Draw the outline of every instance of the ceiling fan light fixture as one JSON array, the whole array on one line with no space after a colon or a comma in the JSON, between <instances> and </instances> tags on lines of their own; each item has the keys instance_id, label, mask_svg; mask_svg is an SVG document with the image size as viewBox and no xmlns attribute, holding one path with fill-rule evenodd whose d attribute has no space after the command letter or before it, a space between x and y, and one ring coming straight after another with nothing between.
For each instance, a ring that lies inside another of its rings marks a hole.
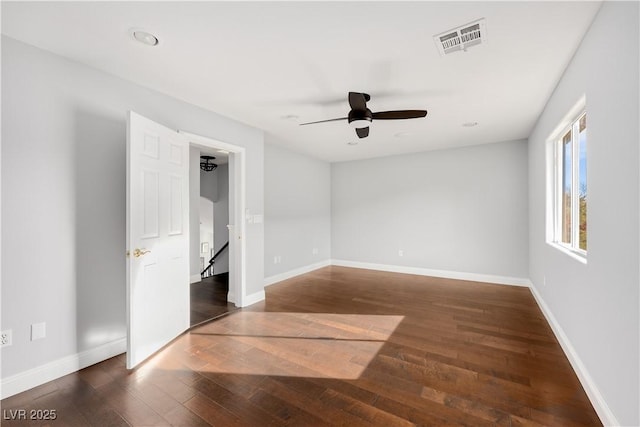
<instances>
[{"instance_id":1,"label":"ceiling fan light fixture","mask_svg":"<svg viewBox=\"0 0 640 427\"><path fill-rule=\"evenodd\" d=\"M371 118L364 118L362 119L356 119L349 122L350 126L356 129L365 128L370 126L371 122Z\"/></svg>"},{"instance_id":2,"label":"ceiling fan light fixture","mask_svg":"<svg viewBox=\"0 0 640 427\"><path fill-rule=\"evenodd\" d=\"M214 156L202 155L204 156L200 156L201 160L200 165L200 169L206 172L208 172L212 171L217 168L218 165L210 162L216 158Z\"/></svg>"}]
</instances>

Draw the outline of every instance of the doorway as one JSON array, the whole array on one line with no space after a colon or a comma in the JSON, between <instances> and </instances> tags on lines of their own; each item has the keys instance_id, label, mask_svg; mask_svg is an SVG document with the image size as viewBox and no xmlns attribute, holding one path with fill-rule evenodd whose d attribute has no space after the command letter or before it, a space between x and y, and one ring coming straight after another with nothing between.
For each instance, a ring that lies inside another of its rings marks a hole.
<instances>
[{"instance_id":1,"label":"doorway","mask_svg":"<svg viewBox=\"0 0 640 427\"><path fill-rule=\"evenodd\" d=\"M236 308L234 304L228 302L229 280L229 231L227 227L229 223L229 167L228 163L229 153L225 150L190 146L190 187L190 193L195 199L199 194L199 203L194 199L190 215L194 224L200 228L189 234L195 239L190 243L191 271L192 278L190 286L190 323L191 327L227 314Z\"/></svg>"},{"instance_id":2,"label":"doorway","mask_svg":"<svg viewBox=\"0 0 640 427\"><path fill-rule=\"evenodd\" d=\"M244 211L244 149L208 138L180 131L190 143L190 277L190 323L191 327L224 315L241 307L244 285L243 263L244 243L242 237L243 226L242 215Z\"/></svg>"}]
</instances>

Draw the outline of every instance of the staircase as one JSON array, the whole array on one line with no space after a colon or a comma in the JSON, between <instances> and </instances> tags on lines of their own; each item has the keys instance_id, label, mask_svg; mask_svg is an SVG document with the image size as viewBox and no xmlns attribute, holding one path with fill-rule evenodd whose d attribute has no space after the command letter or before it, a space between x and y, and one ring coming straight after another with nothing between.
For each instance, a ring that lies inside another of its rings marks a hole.
<instances>
[{"instance_id":1,"label":"staircase","mask_svg":"<svg viewBox=\"0 0 640 427\"><path fill-rule=\"evenodd\" d=\"M200 274L202 279L214 275L214 264L217 257L228 247L229 243L230 242L226 242L213 256L209 261L209 262L206 268L204 268Z\"/></svg>"}]
</instances>

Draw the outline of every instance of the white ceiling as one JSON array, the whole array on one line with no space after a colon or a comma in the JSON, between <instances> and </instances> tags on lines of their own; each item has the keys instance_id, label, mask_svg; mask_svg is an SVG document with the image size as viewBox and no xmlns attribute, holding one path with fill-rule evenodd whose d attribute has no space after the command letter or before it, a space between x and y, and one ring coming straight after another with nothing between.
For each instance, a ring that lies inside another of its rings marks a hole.
<instances>
[{"instance_id":1,"label":"white ceiling","mask_svg":"<svg viewBox=\"0 0 640 427\"><path fill-rule=\"evenodd\" d=\"M596 13L601 2L453 2L75 2L2 2L2 33L264 130L268 141L329 161L339 161L527 138L534 123ZM358 139L346 121L306 126L297 123L347 116L347 92L364 91L373 96L368 105L372 111L399 109L428 109L427 119L373 122L368 138L360 140L358 145L346 145ZM441 58L432 36L479 18L486 18L487 43ZM154 33L161 42L152 48L134 41L129 32L135 27ZM479 122L477 127L462 127L464 122Z\"/></svg>"}]
</instances>

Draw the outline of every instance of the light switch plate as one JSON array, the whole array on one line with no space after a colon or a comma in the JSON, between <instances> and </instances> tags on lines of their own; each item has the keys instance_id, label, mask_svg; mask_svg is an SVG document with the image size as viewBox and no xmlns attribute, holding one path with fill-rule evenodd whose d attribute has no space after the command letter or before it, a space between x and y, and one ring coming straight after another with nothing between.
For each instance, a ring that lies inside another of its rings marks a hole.
<instances>
[{"instance_id":1,"label":"light switch plate","mask_svg":"<svg viewBox=\"0 0 640 427\"><path fill-rule=\"evenodd\" d=\"M46 336L46 323L44 322L39 322L41 323L32 324L31 327L31 341L33 341L47 337Z\"/></svg>"}]
</instances>

